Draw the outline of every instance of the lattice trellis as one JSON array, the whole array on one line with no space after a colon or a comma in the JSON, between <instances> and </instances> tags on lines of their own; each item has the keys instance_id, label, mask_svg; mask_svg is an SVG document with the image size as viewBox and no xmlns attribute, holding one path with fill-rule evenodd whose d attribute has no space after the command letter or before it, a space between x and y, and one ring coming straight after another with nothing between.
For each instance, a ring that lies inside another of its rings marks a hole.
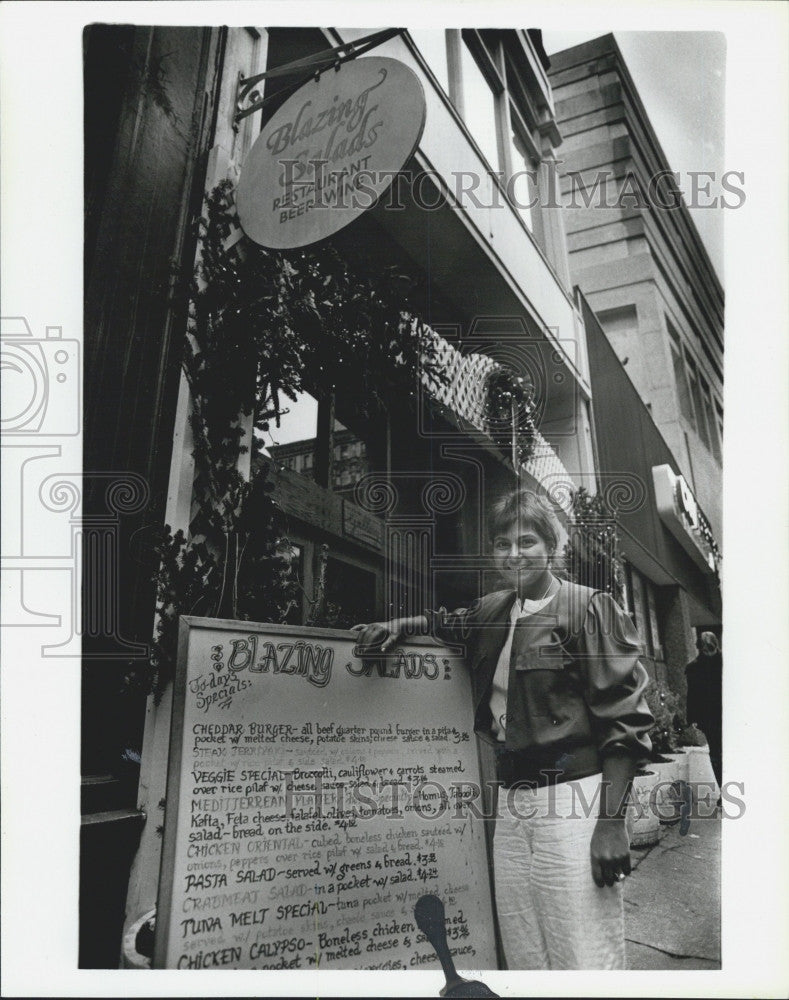
<instances>
[{"instance_id":1,"label":"lattice trellis","mask_svg":"<svg viewBox=\"0 0 789 1000\"><path fill-rule=\"evenodd\" d=\"M482 432L487 432L485 411L488 387L493 375L504 370L503 366L487 355L475 353L463 356L451 343L434 331L430 331L437 349L437 355L448 374L448 384L437 387L431 386L425 378L424 383L431 395ZM539 482L547 481L551 477L568 477L563 464L548 441L535 428L532 454L524 466L525 470Z\"/></svg>"},{"instance_id":2,"label":"lattice trellis","mask_svg":"<svg viewBox=\"0 0 789 1000\"><path fill-rule=\"evenodd\" d=\"M485 430L485 408L488 381L494 372L502 370L502 366L486 355L480 354L464 355L445 339L432 330L431 337L437 349L438 358L443 365L448 377L448 383L437 388L430 385L425 378L423 382L435 399L449 407L453 412L467 420L479 430Z\"/></svg>"},{"instance_id":3,"label":"lattice trellis","mask_svg":"<svg viewBox=\"0 0 789 1000\"><path fill-rule=\"evenodd\" d=\"M533 453L523 467L538 482L542 484L562 478L566 480L570 478L556 452L539 431L535 431Z\"/></svg>"}]
</instances>

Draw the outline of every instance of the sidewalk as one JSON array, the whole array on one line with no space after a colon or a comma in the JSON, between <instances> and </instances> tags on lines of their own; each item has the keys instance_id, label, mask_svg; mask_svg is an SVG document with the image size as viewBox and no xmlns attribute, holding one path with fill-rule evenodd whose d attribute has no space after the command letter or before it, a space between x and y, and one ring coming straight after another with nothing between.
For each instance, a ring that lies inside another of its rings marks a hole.
<instances>
[{"instance_id":1,"label":"sidewalk","mask_svg":"<svg viewBox=\"0 0 789 1000\"><path fill-rule=\"evenodd\" d=\"M651 847L631 850L633 873L625 882L625 933L627 945L627 968L635 970L720 969L720 866L721 818L693 820L686 835L680 836L679 825L661 826L659 843Z\"/></svg>"}]
</instances>

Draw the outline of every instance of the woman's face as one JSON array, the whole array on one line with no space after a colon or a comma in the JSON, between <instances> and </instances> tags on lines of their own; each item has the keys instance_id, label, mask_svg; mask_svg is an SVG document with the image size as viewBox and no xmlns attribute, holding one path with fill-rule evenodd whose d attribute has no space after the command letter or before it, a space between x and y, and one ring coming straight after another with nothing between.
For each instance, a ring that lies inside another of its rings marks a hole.
<instances>
[{"instance_id":1,"label":"woman's face","mask_svg":"<svg viewBox=\"0 0 789 1000\"><path fill-rule=\"evenodd\" d=\"M507 585L518 590L526 589L541 578L550 564L552 550L547 543L534 529L530 524L512 524L510 529L495 536L493 540L493 553L495 565Z\"/></svg>"}]
</instances>

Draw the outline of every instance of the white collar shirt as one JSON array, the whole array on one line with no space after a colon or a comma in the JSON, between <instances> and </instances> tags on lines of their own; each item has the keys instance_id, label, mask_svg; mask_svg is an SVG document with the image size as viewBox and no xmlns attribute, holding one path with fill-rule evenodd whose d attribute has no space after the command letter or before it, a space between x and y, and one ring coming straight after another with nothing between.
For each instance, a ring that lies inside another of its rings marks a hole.
<instances>
[{"instance_id":1,"label":"white collar shirt","mask_svg":"<svg viewBox=\"0 0 789 1000\"><path fill-rule=\"evenodd\" d=\"M492 682L490 702L492 717L492 732L497 741L504 742L505 738L506 707L510 662L515 624L521 618L536 613L549 603L557 595L553 594L544 598L536 600L525 599L521 601L516 597L510 613L510 623L506 639L501 650Z\"/></svg>"}]
</instances>

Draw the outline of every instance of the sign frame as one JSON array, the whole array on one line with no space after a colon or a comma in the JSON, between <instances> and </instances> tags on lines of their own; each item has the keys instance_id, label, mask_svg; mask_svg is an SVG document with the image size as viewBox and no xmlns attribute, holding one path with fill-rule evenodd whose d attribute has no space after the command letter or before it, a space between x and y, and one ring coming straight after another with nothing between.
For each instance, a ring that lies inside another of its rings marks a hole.
<instances>
[{"instance_id":1,"label":"sign frame","mask_svg":"<svg viewBox=\"0 0 789 1000\"><path fill-rule=\"evenodd\" d=\"M421 79L405 62L389 56L362 56L343 63L336 72L327 70L304 82L283 104L261 130L244 161L236 190L236 209L242 230L254 243L274 251L288 251L317 245L344 229L362 215L374 208L416 151L424 133L426 118L426 97ZM355 98L339 99L341 91L332 97L332 84L344 84L354 77L374 79L373 71L376 67L383 78L362 88ZM369 95L384 83L385 109L382 113ZM395 100L412 102L411 110L390 107ZM323 84L325 93L312 91ZM274 197L279 186L283 194ZM321 110L317 99L326 104Z\"/></svg>"},{"instance_id":2,"label":"sign frame","mask_svg":"<svg viewBox=\"0 0 789 1000\"><path fill-rule=\"evenodd\" d=\"M173 912L174 881L178 851L178 819L184 746L183 733L186 717L186 689L189 665L189 640L192 630L218 630L234 633L264 632L266 636L355 641L356 633L348 630L198 617L183 614L179 619L179 634L176 667L174 679L165 804L165 815L157 894L156 919L152 968L165 970L169 944L168 938ZM497 965L499 944L492 873L489 855L490 845L488 841L490 830L487 820L481 820L481 851L485 868L484 876L480 876L478 890L483 906L489 911L491 944ZM473 733L468 755L473 770L465 776L482 788L482 761L480 755L480 742ZM422 636L403 640L397 645L405 649L426 645L436 649L446 649L444 645L431 636ZM473 720L473 713L469 698L469 713Z\"/></svg>"},{"instance_id":3,"label":"sign frame","mask_svg":"<svg viewBox=\"0 0 789 1000\"><path fill-rule=\"evenodd\" d=\"M653 483L658 514L665 525L700 569L707 573L717 573L716 559L712 548L706 544L700 535L700 518L698 502L682 475L674 473L670 465L664 464L652 468Z\"/></svg>"}]
</instances>

